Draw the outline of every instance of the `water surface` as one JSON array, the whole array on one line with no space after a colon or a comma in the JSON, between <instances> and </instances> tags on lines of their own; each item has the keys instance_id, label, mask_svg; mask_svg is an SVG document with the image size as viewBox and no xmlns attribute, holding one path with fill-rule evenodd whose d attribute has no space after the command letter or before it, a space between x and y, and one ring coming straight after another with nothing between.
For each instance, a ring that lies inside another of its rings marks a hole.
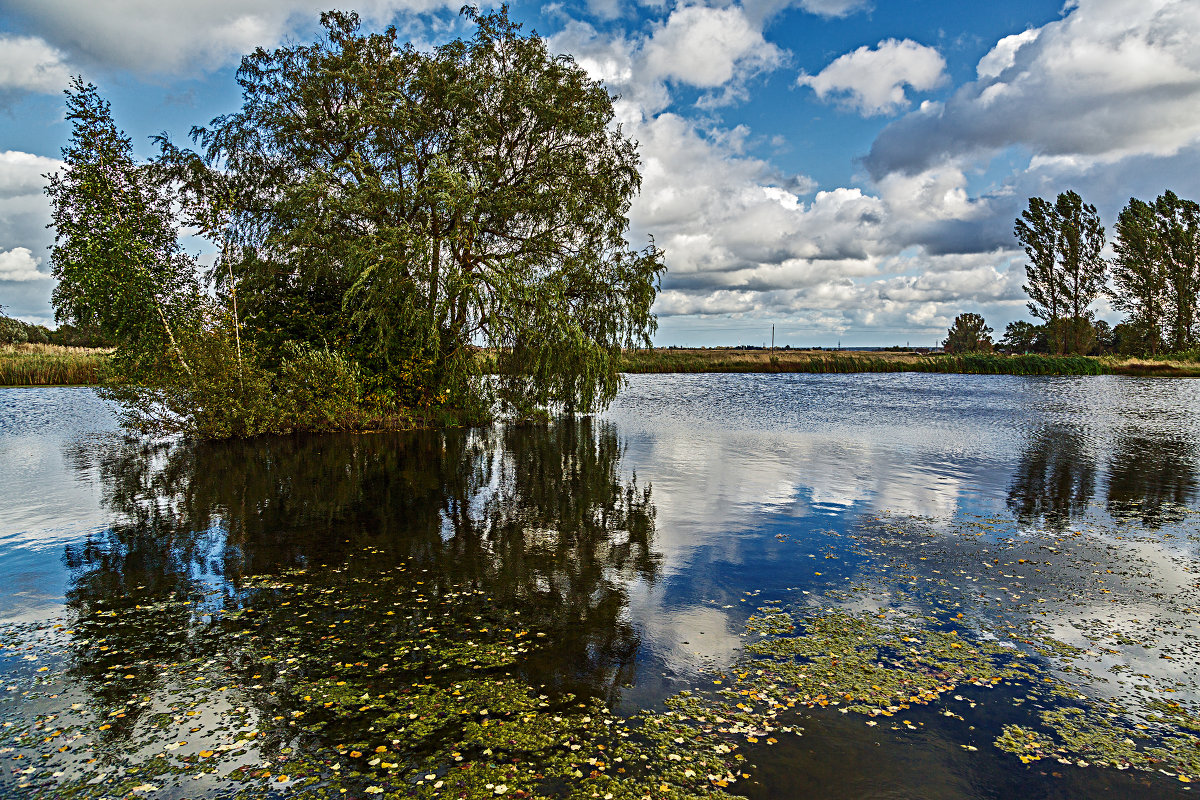
<instances>
[{"instance_id":1,"label":"water surface","mask_svg":"<svg viewBox=\"0 0 1200 800\"><path fill-rule=\"evenodd\" d=\"M556 703L582 698L621 717L662 710L677 693L725 690L754 656L745 648L763 638L746 622L778 608L798 622L832 613L918 620L1028 653L1039 677L1071 690L1039 695L1027 676L963 683L928 702L876 717L795 697L770 738L735 729L748 774L723 789L756 797L1167 797L1189 791L1178 759L1151 770L1101 767L1066 751L1027 763L993 745L1008 725L1046 727L1039 714L1074 703L1087 716L1173 735L1190 728L1151 720L1163 699L1197 713L1197 474L1200 459L1200 382L1106 377L883 375L636 375L612 409L596 418L468 431L265 439L238 443L132 442L120 436L111 410L86 389L0 389L0 620L7 624L3 718L22 734L10 757L38 758L35 735L72 717L79 740L51 758L57 770L0 775L0 792L12 796L52 795L60 783L102 774L101 788L129 778L119 764L150 758L181 740L188 796L228 792L222 770L187 772L229 741L230 717L262 736L229 752L227 766L255 768L363 734L352 718L285 718L329 671L369 662L373 691L391 686L389 646L471 629L474 640L506 630L506 655L494 669ZM186 665L225 694L185 694L174 665ZM428 791L397 767L387 791ZM184 706L208 720L193 733ZM410 663L405 678L439 680ZM260 667L275 657L300 667Z\"/></svg>"}]
</instances>

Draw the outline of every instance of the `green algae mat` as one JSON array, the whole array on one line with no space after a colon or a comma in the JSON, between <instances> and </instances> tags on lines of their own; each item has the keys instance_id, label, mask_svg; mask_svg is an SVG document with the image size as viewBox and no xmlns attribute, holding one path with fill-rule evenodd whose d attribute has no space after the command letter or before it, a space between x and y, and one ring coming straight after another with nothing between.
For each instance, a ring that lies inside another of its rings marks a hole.
<instances>
[{"instance_id":1,"label":"green algae mat","mask_svg":"<svg viewBox=\"0 0 1200 800\"><path fill-rule=\"evenodd\" d=\"M338 568L245 578L235 607L217 593L145 604L119 601L93 605L86 615L49 625L8 626L4 631L3 753L22 796L93 798L150 796L307 797L534 797L681 798L730 796L754 781L756 754L803 733L815 713L853 715L869 727L917 730L910 716L923 707L965 723L989 692L1029 712L987 741L967 730L961 748L996 747L1024 765L1043 760L1076 768L1152 771L1184 784L1200 778L1200 725L1192 683L1148 674L1126 676L1115 661L1103 677L1095 671L1123 647L1157 651L1164 662L1194 644L1195 626L1163 627L1161 637L1077 619L1087 650L1056 637L1042 617L1064 605L1112 594L1137 595L1136 563L1122 573L1087 569L1111 536L1129 540L1129 530L1087 531L1037 544L1006 536L1000 524L982 520L947 533L915 519L878 518L840 539L826 558L844 547L846 558L870 558L869 579L755 606L745 621L744 648L734 661L664 700L660 707L619 715L603 700L532 683L527 663L548 645L548 634L475 584L454 584L406 562L380 571L375 547L353 554ZM1190 593L1165 604L1184 619L1197 612ZM1125 690L1096 695L1090 687L1128 677ZM976 601L968 604L953 581L970 584Z\"/></svg>"}]
</instances>

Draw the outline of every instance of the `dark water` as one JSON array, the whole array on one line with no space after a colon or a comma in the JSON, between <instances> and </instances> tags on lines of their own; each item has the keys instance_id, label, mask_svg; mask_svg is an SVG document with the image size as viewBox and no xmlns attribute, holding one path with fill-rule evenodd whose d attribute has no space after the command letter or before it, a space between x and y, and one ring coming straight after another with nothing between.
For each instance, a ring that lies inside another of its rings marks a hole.
<instances>
[{"instance_id":1,"label":"dark water","mask_svg":"<svg viewBox=\"0 0 1200 800\"><path fill-rule=\"evenodd\" d=\"M516 664L521 680L552 697L592 697L622 715L655 708L680 690L705 686L737 665L749 640L745 622L763 602L800 609L956 613L984 638L1031 618L1054 640L1081 650L1076 662L1046 660L1047 674L1066 679L1092 712L1120 700L1131 725L1144 718L1129 698L1170 698L1195 714L1198 692L1200 382L1115 378L890 375L635 376L613 409L599 418L484 430L272 439L238 443L129 442L121 438L111 411L87 389L0 389L0 620L17 633L0 664L0 679L11 681L0 709L16 727L75 703L100 717L144 704L144 719L129 711L106 735L137 742L165 685L161 665L195 662L234 675L236 643L213 622L220 613L292 603L262 584L262 576L337 575L336 606L403 597L455 598L469 618L536 630L538 644ZM746 750L753 776L728 790L762 798L1167 797L1189 793L1180 768L1124 771L1044 759L1027 765L991 744L1006 723L1026 724L1033 711L1023 686L1007 682L904 711L905 725L865 726L861 715L824 707L792 712L804 734ZM53 796L51 779L21 778L15 761L0 779L5 796ZM66 666L53 689L29 694L35 662ZM336 644L344 662L379 644L365 631ZM24 660L30 637L41 637L57 656ZM81 759L62 766L63 781L92 769ZM198 780L194 792L219 795L221 785Z\"/></svg>"}]
</instances>

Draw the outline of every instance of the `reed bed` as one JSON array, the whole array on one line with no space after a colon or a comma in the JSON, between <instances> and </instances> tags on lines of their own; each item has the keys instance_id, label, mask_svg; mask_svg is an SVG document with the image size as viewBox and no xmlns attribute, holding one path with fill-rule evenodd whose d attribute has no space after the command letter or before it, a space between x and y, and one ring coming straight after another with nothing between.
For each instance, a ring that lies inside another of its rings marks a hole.
<instances>
[{"instance_id":1,"label":"reed bed","mask_svg":"<svg viewBox=\"0 0 1200 800\"><path fill-rule=\"evenodd\" d=\"M1113 357L981 354L924 354L905 352L764 351L655 349L624 352L621 369L628 373L863 373L904 372L1027 375L1092 375L1111 374L1147 377L1200 377L1200 362L1187 359L1164 357L1149 359ZM40 344L0 345L0 386L97 385L105 378L111 350Z\"/></svg>"},{"instance_id":2,"label":"reed bed","mask_svg":"<svg viewBox=\"0 0 1200 800\"><path fill-rule=\"evenodd\" d=\"M641 350L624 353L623 370L630 373L714 372L799 373L921 372L932 373L1035 375L1095 375L1125 372L1122 362L1083 356L1017 355L988 354L930 355L903 352L859 353L815 351L657 350ZM1155 371L1156 364L1145 368L1147 372L1127 374L1163 374Z\"/></svg>"},{"instance_id":3,"label":"reed bed","mask_svg":"<svg viewBox=\"0 0 1200 800\"><path fill-rule=\"evenodd\" d=\"M0 386L39 386L94 385L99 384L106 374L110 350L72 347L44 344L13 344L0 346Z\"/></svg>"}]
</instances>

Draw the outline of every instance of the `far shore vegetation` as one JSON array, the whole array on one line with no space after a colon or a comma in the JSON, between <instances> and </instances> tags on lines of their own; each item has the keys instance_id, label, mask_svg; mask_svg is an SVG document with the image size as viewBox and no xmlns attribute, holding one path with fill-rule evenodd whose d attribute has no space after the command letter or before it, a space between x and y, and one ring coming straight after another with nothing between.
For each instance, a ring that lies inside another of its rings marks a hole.
<instances>
[{"instance_id":1,"label":"far shore vegetation","mask_svg":"<svg viewBox=\"0 0 1200 800\"><path fill-rule=\"evenodd\" d=\"M927 373L1019 375L1119 375L1149 377L1200 377L1200 353L1146 357L1114 355L1092 356L1059 356L1044 354L974 353L946 354L897 349L870 351L778 348L780 349L718 348L650 348L624 351L620 359L620 371L627 374L670 373L842 373L922 372ZM102 384L108 374L112 349L66 347L47 344L0 344L0 386L57 386ZM388 419L382 412L375 418L359 416L351 429L365 430L428 424L414 414ZM480 353L486 374L495 368L486 353Z\"/></svg>"},{"instance_id":2,"label":"far shore vegetation","mask_svg":"<svg viewBox=\"0 0 1200 800\"><path fill-rule=\"evenodd\" d=\"M0 386L49 386L98 385L106 377L111 350L92 348L67 347L58 345L21 343L17 344L0 344Z\"/></svg>"}]
</instances>

